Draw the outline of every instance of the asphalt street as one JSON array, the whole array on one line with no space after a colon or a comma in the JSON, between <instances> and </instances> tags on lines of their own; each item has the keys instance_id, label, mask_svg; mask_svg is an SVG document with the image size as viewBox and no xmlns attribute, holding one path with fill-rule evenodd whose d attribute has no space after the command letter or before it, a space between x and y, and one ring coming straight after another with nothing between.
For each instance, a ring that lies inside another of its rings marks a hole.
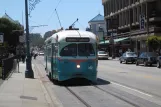
<instances>
[{"instance_id":1,"label":"asphalt street","mask_svg":"<svg viewBox=\"0 0 161 107\"><path fill-rule=\"evenodd\" d=\"M56 102L57 106L72 107L161 107L161 83L160 85L161 79L161 69L159 69L155 67L151 67L137 66L134 64L120 64L119 61L107 60L99 60L98 69L98 79L96 84L94 84L88 83L84 85L75 83L74 85L57 85L55 84L47 78L44 68L45 62L44 64L44 59L42 56L38 56L36 60L33 60L33 64L35 65L39 72L42 78L42 80L48 92L54 100ZM75 79L74 82L76 82Z\"/></svg>"}]
</instances>

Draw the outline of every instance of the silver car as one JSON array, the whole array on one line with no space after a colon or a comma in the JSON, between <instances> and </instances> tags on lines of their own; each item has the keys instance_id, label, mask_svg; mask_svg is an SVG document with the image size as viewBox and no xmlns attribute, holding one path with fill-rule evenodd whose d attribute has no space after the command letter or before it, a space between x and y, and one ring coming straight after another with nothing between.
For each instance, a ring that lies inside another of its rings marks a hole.
<instances>
[{"instance_id":1,"label":"silver car","mask_svg":"<svg viewBox=\"0 0 161 107\"><path fill-rule=\"evenodd\" d=\"M98 51L98 59L108 59L109 57L108 53L104 51Z\"/></svg>"}]
</instances>

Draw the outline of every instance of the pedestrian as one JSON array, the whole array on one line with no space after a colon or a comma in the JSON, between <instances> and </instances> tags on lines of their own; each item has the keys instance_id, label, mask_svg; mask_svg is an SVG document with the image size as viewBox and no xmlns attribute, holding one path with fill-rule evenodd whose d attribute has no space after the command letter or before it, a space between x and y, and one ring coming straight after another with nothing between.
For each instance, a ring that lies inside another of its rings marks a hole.
<instances>
[{"instance_id":1,"label":"pedestrian","mask_svg":"<svg viewBox=\"0 0 161 107\"><path fill-rule=\"evenodd\" d=\"M38 55L37 51L36 53L35 51L34 58L35 60Z\"/></svg>"},{"instance_id":2,"label":"pedestrian","mask_svg":"<svg viewBox=\"0 0 161 107\"><path fill-rule=\"evenodd\" d=\"M24 63L26 58L26 54L23 50L22 52L21 56L22 60L23 64Z\"/></svg>"}]
</instances>

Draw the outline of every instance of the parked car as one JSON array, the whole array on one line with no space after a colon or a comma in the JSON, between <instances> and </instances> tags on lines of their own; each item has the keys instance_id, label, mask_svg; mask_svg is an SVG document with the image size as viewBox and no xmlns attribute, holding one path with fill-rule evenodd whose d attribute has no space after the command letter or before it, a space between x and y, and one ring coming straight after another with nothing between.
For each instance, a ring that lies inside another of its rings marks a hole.
<instances>
[{"instance_id":1,"label":"parked car","mask_svg":"<svg viewBox=\"0 0 161 107\"><path fill-rule=\"evenodd\" d=\"M158 56L157 59L157 68L160 68L161 66L161 56Z\"/></svg>"},{"instance_id":2,"label":"parked car","mask_svg":"<svg viewBox=\"0 0 161 107\"><path fill-rule=\"evenodd\" d=\"M123 53L123 55L119 58L120 62L120 63L125 62L127 65L128 62L132 62L132 63L136 62L137 56L135 52L127 52Z\"/></svg>"},{"instance_id":3,"label":"parked car","mask_svg":"<svg viewBox=\"0 0 161 107\"><path fill-rule=\"evenodd\" d=\"M107 52L103 51L98 51L98 59L108 59L109 58L109 54Z\"/></svg>"},{"instance_id":4,"label":"parked car","mask_svg":"<svg viewBox=\"0 0 161 107\"><path fill-rule=\"evenodd\" d=\"M157 62L157 57L158 57L157 53L153 52L145 52L141 53L137 59L136 64L136 65L143 64L144 64L144 66L150 65L151 66L153 65L151 64L156 64Z\"/></svg>"}]
</instances>

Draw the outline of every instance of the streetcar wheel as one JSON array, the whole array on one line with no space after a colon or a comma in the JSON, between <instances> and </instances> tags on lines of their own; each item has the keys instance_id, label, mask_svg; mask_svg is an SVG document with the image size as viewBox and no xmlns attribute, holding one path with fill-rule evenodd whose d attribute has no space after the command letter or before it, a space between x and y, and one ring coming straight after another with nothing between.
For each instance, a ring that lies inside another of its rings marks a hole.
<instances>
[{"instance_id":1,"label":"streetcar wheel","mask_svg":"<svg viewBox=\"0 0 161 107\"><path fill-rule=\"evenodd\" d=\"M53 80L53 78L51 73L50 71L48 76L51 81Z\"/></svg>"},{"instance_id":2,"label":"streetcar wheel","mask_svg":"<svg viewBox=\"0 0 161 107\"><path fill-rule=\"evenodd\" d=\"M61 82L55 79L53 79L53 83L56 85L60 85L61 83Z\"/></svg>"}]
</instances>

